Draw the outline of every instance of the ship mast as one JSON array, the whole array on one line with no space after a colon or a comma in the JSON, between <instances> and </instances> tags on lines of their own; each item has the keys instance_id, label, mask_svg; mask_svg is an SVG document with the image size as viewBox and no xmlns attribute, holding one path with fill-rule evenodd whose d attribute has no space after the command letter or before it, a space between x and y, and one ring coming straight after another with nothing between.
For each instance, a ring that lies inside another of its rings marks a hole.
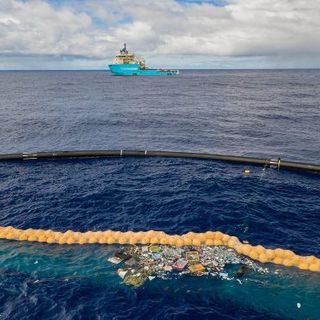
<instances>
[{"instance_id":1,"label":"ship mast","mask_svg":"<svg viewBox=\"0 0 320 320\"><path fill-rule=\"evenodd\" d=\"M120 53L123 54L128 54L128 52L126 48L126 43L124 43L124 48L120 50Z\"/></svg>"}]
</instances>

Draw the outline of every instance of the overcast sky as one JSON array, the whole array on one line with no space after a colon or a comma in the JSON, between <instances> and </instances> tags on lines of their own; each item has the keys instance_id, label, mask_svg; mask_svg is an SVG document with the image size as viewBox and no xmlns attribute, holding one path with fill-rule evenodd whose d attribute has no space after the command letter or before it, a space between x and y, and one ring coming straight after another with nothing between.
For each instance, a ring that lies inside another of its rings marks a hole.
<instances>
[{"instance_id":1,"label":"overcast sky","mask_svg":"<svg viewBox=\"0 0 320 320\"><path fill-rule=\"evenodd\" d=\"M126 41L129 51L146 58L148 67L202 68L320 68L320 0L214 0L210 1L140 0L0 0L0 69L104 69Z\"/></svg>"}]
</instances>

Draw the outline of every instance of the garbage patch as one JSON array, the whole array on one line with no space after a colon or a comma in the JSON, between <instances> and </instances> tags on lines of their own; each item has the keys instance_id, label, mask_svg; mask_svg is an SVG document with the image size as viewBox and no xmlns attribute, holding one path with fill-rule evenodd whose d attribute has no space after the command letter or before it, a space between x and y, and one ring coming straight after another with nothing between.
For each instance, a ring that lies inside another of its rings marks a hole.
<instances>
[{"instance_id":1,"label":"garbage patch","mask_svg":"<svg viewBox=\"0 0 320 320\"><path fill-rule=\"evenodd\" d=\"M241 284L241 278L248 273L253 271L259 273L269 273L268 269L239 254L235 250L222 246L216 246L212 247L208 246L190 247L175 247L164 245L154 245L146 246L140 245L134 246L130 245L126 245L118 248L107 260L114 265L115 271L122 280L125 285L131 286L137 288L141 286L147 281L151 281L157 278L166 280L184 276L205 277L216 277L225 280L236 280ZM224 268L230 265L235 265L237 270L230 274Z\"/></svg>"}]
</instances>

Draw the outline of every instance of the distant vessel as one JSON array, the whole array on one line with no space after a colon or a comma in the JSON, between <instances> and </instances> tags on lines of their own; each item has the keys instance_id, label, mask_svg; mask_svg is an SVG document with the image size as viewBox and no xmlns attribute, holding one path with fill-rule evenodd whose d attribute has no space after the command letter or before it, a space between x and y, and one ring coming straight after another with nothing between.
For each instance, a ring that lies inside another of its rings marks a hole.
<instances>
[{"instance_id":1,"label":"distant vessel","mask_svg":"<svg viewBox=\"0 0 320 320\"><path fill-rule=\"evenodd\" d=\"M114 63L109 65L110 71L115 75L122 75L126 76L133 75L162 75L166 76L179 74L179 70L165 69L155 69L146 67L144 58L137 58L134 54L128 52L127 48L125 43L124 48L120 50L120 53L114 58Z\"/></svg>"}]
</instances>

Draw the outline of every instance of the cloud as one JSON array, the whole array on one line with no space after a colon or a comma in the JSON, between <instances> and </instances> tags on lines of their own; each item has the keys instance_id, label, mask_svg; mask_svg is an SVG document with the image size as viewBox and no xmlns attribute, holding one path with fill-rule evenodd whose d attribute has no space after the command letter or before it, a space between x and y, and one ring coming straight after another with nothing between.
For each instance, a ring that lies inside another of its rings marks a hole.
<instances>
[{"instance_id":1,"label":"cloud","mask_svg":"<svg viewBox=\"0 0 320 320\"><path fill-rule=\"evenodd\" d=\"M84 13L78 13L69 8L55 8L43 1L31 1L23 2L10 0L0 4L0 54L25 55L87 55L86 46L92 44L90 36L91 17Z\"/></svg>"},{"instance_id":2,"label":"cloud","mask_svg":"<svg viewBox=\"0 0 320 320\"><path fill-rule=\"evenodd\" d=\"M130 48L147 57L155 57L161 62L170 61L179 65L183 59L199 67L199 61L203 61L203 66L215 66L217 61L240 61L251 59L256 63L295 66L303 65L320 66L320 2L307 0L243 0L215 1L185 1L163 0L159 1L141 0L94 0L70 1L62 0L53 2L42 0L0 0L0 58L0 67L5 68L5 61L11 57L29 57L48 57L42 61L48 61L50 57L56 61L62 60L67 57L87 60L97 60L110 59L123 43L127 42Z\"/></svg>"}]
</instances>

